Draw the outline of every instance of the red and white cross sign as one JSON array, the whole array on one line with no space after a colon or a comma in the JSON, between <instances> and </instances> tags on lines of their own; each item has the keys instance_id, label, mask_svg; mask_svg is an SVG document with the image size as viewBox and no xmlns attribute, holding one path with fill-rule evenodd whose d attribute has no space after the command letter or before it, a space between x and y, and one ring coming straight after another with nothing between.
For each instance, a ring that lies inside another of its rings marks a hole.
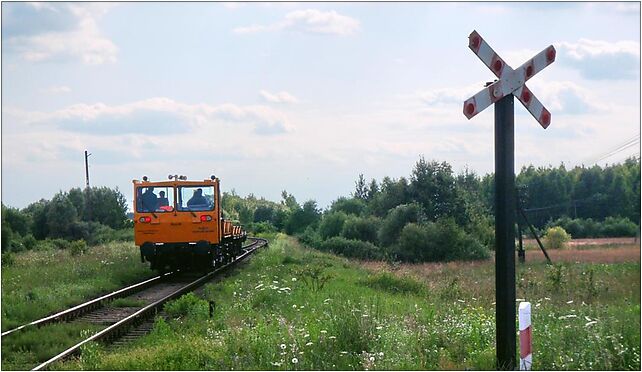
<instances>
[{"instance_id":1,"label":"red and white cross sign","mask_svg":"<svg viewBox=\"0 0 642 372\"><path fill-rule=\"evenodd\" d=\"M516 96L540 124L543 128L547 128L551 120L551 114L532 93L524 83L553 62L556 56L556 50L552 45L543 50L521 66L514 70L485 42L477 32L473 31L469 36L469 47L481 60L499 79L482 90L464 102L463 113L469 119L489 106L509 94Z\"/></svg>"}]
</instances>

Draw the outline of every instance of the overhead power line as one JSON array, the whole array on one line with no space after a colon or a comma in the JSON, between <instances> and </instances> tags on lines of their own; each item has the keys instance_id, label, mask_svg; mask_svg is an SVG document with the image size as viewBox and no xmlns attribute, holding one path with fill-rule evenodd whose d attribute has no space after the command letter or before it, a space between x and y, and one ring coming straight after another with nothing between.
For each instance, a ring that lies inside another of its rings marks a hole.
<instances>
[{"instance_id":1,"label":"overhead power line","mask_svg":"<svg viewBox=\"0 0 642 372\"><path fill-rule=\"evenodd\" d=\"M628 139L624 142L602 154L591 158L595 160L590 160L590 163L594 164L610 157L619 153L640 143L640 134L638 134Z\"/></svg>"}]
</instances>

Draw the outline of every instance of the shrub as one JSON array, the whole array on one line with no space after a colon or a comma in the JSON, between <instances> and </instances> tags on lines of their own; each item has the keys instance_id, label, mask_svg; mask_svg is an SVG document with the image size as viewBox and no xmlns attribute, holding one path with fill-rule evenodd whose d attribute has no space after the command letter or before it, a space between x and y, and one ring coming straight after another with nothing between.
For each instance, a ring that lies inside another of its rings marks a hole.
<instances>
[{"instance_id":1,"label":"shrub","mask_svg":"<svg viewBox=\"0 0 642 372\"><path fill-rule=\"evenodd\" d=\"M252 223L249 227L249 229L253 232L257 234L264 233L276 233L277 231L273 224L269 222L259 222L257 223Z\"/></svg>"},{"instance_id":2,"label":"shrub","mask_svg":"<svg viewBox=\"0 0 642 372\"><path fill-rule=\"evenodd\" d=\"M15 262L15 258L13 254L14 253L8 252L4 253L2 253L1 258L1 266L5 267L12 266Z\"/></svg>"},{"instance_id":3,"label":"shrub","mask_svg":"<svg viewBox=\"0 0 642 372\"><path fill-rule=\"evenodd\" d=\"M332 237L340 235L345 223L347 219L347 215L343 212L330 212L324 216L319 226L319 234L322 239L325 240Z\"/></svg>"},{"instance_id":4,"label":"shrub","mask_svg":"<svg viewBox=\"0 0 642 372\"><path fill-rule=\"evenodd\" d=\"M77 240L70 243L69 246L70 253L72 256L76 256L84 254L87 250L87 245L85 241L83 240Z\"/></svg>"},{"instance_id":5,"label":"shrub","mask_svg":"<svg viewBox=\"0 0 642 372\"><path fill-rule=\"evenodd\" d=\"M378 241L383 246L389 246L396 242L404 226L409 223L416 223L420 221L422 217L422 210L420 205L415 203L409 204L400 205L389 211L385 219L384 219L378 232Z\"/></svg>"},{"instance_id":6,"label":"shrub","mask_svg":"<svg viewBox=\"0 0 642 372\"><path fill-rule=\"evenodd\" d=\"M391 248L391 253L401 260L409 262L433 262L459 260L473 260L489 258L488 250L478 241L456 224L451 218L423 224L410 223L404 227L399 238L399 243Z\"/></svg>"},{"instance_id":7,"label":"shrub","mask_svg":"<svg viewBox=\"0 0 642 372\"><path fill-rule=\"evenodd\" d=\"M603 236L608 237L617 237L632 236L636 236L639 229L637 225L626 218L608 217L604 220L601 232Z\"/></svg>"},{"instance_id":8,"label":"shrub","mask_svg":"<svg viewBox=\"0 0 642 372\"><path fill-rule=\"evenodd\" d=\"M319 247L321 250L353 258L370 259L383 259L384 257L382 250L380 248L369 242L347 239L343 237L333 237L321 243Z\"/></svg>"},{"instance_id":9,"label":"shrub","mask_svg":"<svg viewBox=\"0 0 642 372\"><path fill-rule=\"evenodd\" d=\"M62 239L58 238L56 239L46 239L46 243L47 242L53 246L54 248L62 250L68 249L70 245L69 241Z\"/></svg>"},{"instance_id":10,"label":"shrub","mask_svg":"<svg viewBox=\"0 0 642 372\"><path fill-rule=\"evenodd\" d=\"M604 221L600 222L594 220L590 218L586 219L572 219L564 217L551 222L546 226L551 227L559 226L575 238L586 238L609 237L615 237L636 236L639 230L639 226L624 217L607 217Z\"/></svg>"},{"instance_id":11,"label":"shrub","mask_svg":"<svg viewBox=\"0 0 642 372\"><path fill-rule=\"evenodd\" d=\"M32 234L28 234L22 238L22 244L26 250L31 250L35 248L38 242Z\"/></svg>"},{"instance_id":12,"label":"shrub","mask_svg":"<svg viewBox=\"0 0 642 372\"><path fill-rule=\"evenodd\" d=\"M344 224L341 234L345 238L349 239L365 241L373 243L377 243L377 234L379 227L381 224L381 220L376 217L370 216L368 217L352 217L347 219Z\"/></svg>"},{"instance_id":13,"label":"shrub","mask_svg":"<svg viewBox=\"0 0 642 372\"><path fill-rule=\"evenodd\" d=\"M312 247L319 248L322 240L317 232L313 227L309 226L303 233L297 235L300 241L307 245Z\"/></svg>"},{"instance_id":14,"label":"shrub","mask_svg":"<svg viewBox=\"0 0 642 372\"><path fill-rule=\"evenodd\" d=\"M556 226L558 227L553 227L548 229L544 237L546 244L547 248L554 249L559 249L563 248L568 241L570 241L571 237L562 227Z\"/></svg>"}]
</instances>

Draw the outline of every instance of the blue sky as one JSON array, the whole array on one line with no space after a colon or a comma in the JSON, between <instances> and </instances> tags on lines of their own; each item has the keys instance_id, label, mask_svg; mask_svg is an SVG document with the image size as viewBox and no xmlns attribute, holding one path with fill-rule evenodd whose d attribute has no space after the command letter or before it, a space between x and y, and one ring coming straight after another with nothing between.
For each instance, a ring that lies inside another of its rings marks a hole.
<instances>
[{"instance_id":1,"label":"blue sky","mask_svg":"<svg viewBox=\"0 0 642 372\"><path fill-rule=\"evenodd\" d=\"M592 164L602 155L640 133L640 3L91 3L2 3L2 202L20 208L40 198L49 198L58 191L84 185L83 150L89 149L91 185L117 187L131 200L131 180L145 175L158 180L177 173L196 179L219 175L224 189L278 200L284 188L302 201L313 198L323 207L339 196L349 194L359 173L371 178L408 176L418 156L449 162L457 172L467 167L481 174L493 171L493 114L490 108L468 121L462 113L463 102L494 77L468 48L468 34L476 29L514 69L552 43L557 49L557 61L528 82L530 89L552 113L552 124L546 131L516 102L516 165ZM640 152L636 145L598 163L615 162Z\"/></svg>"}]
</instances>

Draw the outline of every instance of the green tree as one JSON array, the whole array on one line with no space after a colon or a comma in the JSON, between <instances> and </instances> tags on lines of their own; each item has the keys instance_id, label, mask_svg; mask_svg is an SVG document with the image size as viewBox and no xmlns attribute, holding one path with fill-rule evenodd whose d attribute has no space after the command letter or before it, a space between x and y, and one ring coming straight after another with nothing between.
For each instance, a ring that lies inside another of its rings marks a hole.
<instances>
[{"instance_id":1,"label":"green tree","mask_svg":"<svg viewBox=\"0 0 642 372\"><path fill-rule=\"evenodd\" d=\"M324 215L320 223L319 228L319 233L320 237L324 240L335 236L339 236L348 217L345 212L340 211L336 212L331 212Z\"/></svg>"},{"instance_id":2,"label":"green tree","mask_svg":"<svg viewBox=\"0 0 642 372\"><path fill-rule=\"evenodd\" d=\"M60 192L54 196L49 205L47 212L47 224L49 232L49 236L55 238L65 238L70 236L70 229L72 224L76 222L78 218L76 210L74 206L65 193Z\"/></svg>"}]
</instances>

